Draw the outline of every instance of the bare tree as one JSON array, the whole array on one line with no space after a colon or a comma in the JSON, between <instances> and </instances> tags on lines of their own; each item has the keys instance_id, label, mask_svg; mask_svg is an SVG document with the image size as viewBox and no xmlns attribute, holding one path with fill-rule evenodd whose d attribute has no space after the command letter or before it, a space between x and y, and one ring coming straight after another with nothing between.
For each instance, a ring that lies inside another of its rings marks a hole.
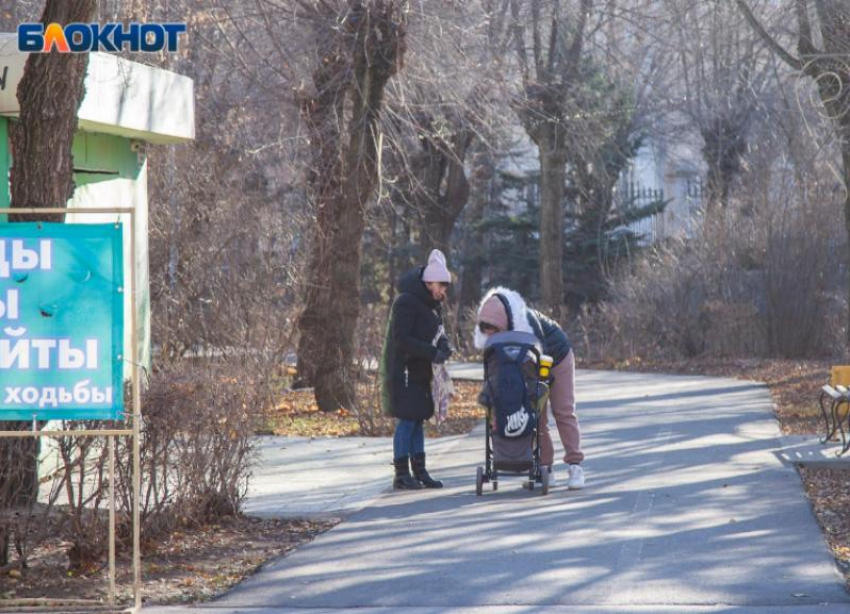
<instances>
[{"instance_id":1,"label":"bare tree","mask_svg":"<svg viewBox=\"0 0 850 614\"><path fill-rule=\"evenodd\" d=\"M299 91L301 111L310 136L311 161L308 173L308 184L316 212L316 230L313 237L306 289L306 305L299 319L300 342L298 346L299 376L314 385L317 405L325 412L353 406L352 360L354 353L354 335L360 308L360 244L365 222L365 209L374 195L380 164L381 138L378 121L384 102L385 86L402 65L405 51L407 20L404 0L353 0L333 11L330 3L297 3L314 18L314 46L316 62L310 87Z\"/></svg>"},{"instance_id":2,"label":"bare tree","mask_svg":"<svg viewBox=\"0 0 850 614\"><path fill-rule=\"evenodd\" d=\"M468 312L477 305L481 297L483 267L486 255L484 251L484 233L481 222L493 195L493 183L496 172L494 159L489 145L482 144L472 155L472 167L470 181L472 187L470 203L466 210L462 231L462 252L463 256L458 301L458 318L457 327L460 339L467 340L471 322L467 321Z\"/></svg>"},{"instance_id":3,"label":"bare tree","mask_svg":"<svg viewBox=\"0 0 850 614\"><path fill-rule=\"evenodd\" d=\"M607 235L626 218L616 212L613 190L622 172L636 152L654 94L650 85L667 63L657 51L658 42L645 35L652 1L618 2L511 0L507 29L521 84L513 105L526 132L537 147L539 163L540 286L543 306L563 321L586 300L596 302L605 296ZM565 234L565 204L569 201L575 206L570 213L570 232ZM569 266L565 266L565 248L570 250ZM491 16L494 24L502 21L498 15ZM656 209L647 209L641 213L649 215Z\"/></svg>"},{"instance_id":4,"label":"bare tree","mask_svg":"<svg viewBox=\"0 0 850 614\"><path fill-rule=\"evenodd\" d=\"M84 93L83 83L88 63L88 55L71 53L63 54L53 51L47 54L37 53L29 55L17 94L20 106L20 122L12 132L12 145L14 154L13 179L11 186L12 207L21 208L63 207L74 192L71 146L77 125L77 112ZM89 22L96 14L97 0L83 0L71 3L54 0L47 0L41 23L56 23Z\"/></svg>"},{"instance_id":5,"label":"bare tree","mask_svg":"<svg viewBox=\"0 0 850 614\"><path fill-rule=\"evenodd\" d=\"M405 76L390 87L391 128L388 132L396 159L402 161L397 170L413 213L420 260L426 257L432 248L437 247L449 255L453 230L470 196L470 185L467 175L466 158L475 139L487 139L493 124L502 114L493 91L497 76L492 66L486 30L481 24L486 14L478 2L460 3L443 0L420 0L416 5L416 37L410 41Z\"/></svg>"},{"instance_id":6,"label":"bare tree","mask_svg":"<svg viewBox=\"0 0 850 614\"><path fill-rule=\"evenodd\" d=\"M563 276L564 210L563 203L568 155L568 130L571 91L578 86L588 23L594 0L581 0L574 14L570 15L568 6L563 6L561 0L546 2L539 0L510 0L510 24L515 52L522 78L521 94L516 103L517 112L527 133L538 148L540 167L540 278L543 307L563 320L566 316L563 307L564 289ZM530 33L531 47L525 42Z\"/></svg>"},{"instance_id":7,"label":"bare tree","mask_svg":"<svg viewBox=\"0 0 850 614\"><path fill-rule=\"evenodd\" d=\"M417 162L419 179L416 193L418 210L422 217L419 245L421 255L426 256L431 248L438 248L448 255L450 251L450 237L456 221L468 201L470 189L464 166L464 161L475 134L460 116L450 119L447 126L440 126L436 118L423 114L419 118L419 138L421 150Z\"/></svg>"},{"instance_id":8,"label":"bare tree","mask_svg":"<svg viewBox=\"0 0 850 614\"><path fill-rule=\"evenodd\" d=\"M794 8L797 25L796 33L797 55L787 49L779 39L770 33L761 20L756 16L747 0L736 0L737 6L747 21L772 50L788 65L802 74L813 79L822 103L835 128L836 136L840 148L843 165L845 226L850 236L850 5L843 0L794 0L790 3ZM847 332L850 344L850 325ZM850 261L850 252L846 256Z\"/></svg>"},{"instance_id":9,"label":"bare tree","mask_svg":"<svg viewBox=\"0 0 850 614\"><path fill-rule=\"evenodd\" d=\"M221 32L217 36L221 59L253 84L248 101L260 96L269 109L275 95L282 118L290 116L295 101L299 120L279 137L292 157L288 167L301 169L314 230L294 242L298 256L308 253L307 273L297 281L304 290L304 307L298 320L298 374L300 383L313 385L324 409L336 410L348 394L330 394L329 388L349 393L353 377L348 370L355 348L363 268L362 239L368 214L382 226L369 228L366 265L371 267L377 253L392 254L392 233L399 216L370 213L379 183L384 187L377 200L380 208L389 202L382 195L403 196L405 217L400 226L413 227L412 244L448 243L456 219L469 194L463 161L479 117L469 111L477 97L468 95L472 86L453 86L468 64L464 59L467 47L476 44L480 14L451 1L379 2L257 1L250 11L239 3L220 0L211 15ZM407 19L416 17L419 43L410 48L407 32ZM392 258L388 267L378 262L381 281L392 275L396 259ZM409 77L409 57L413 57L418 73ZM233 143L236 156L247 157L241 144ZM404 78L392 79L404 59ZM369 286L365 296L371 298L383 292Z\"/></svg>"},{"instance_id":10,"label":"bare tree","mask_svg":"<svg viewBox=\"0 0 850 614\"><path fill-rule=\"evenodd\" d=\"M64 207L74 192L71 146L77 125L77 112L84 93L84 79L88 63L88 54L62 54L54 50L47 54L35 53L29 56L17 92L20 109L20 120L11 131L12 148L14 153L11 188L11 207L16 208L37 208ZM8 564L8 547L11 527L9 515L15 508L28 508L36 502L38 491L38 466L39 444L37 438L0 439L0 565ZM43 24L56 23L91 22L97 9L97 0L82 0L70 3L59 0L47 0L40 20ZM12 219L55 220L63 216L30 216L16 216ZM31 425L26 422L12 422L6 427L11 430L25 430ZM23 536L17 536L19 554L23 555L20 543Z\"/></svg>"},{"instance_id":11,"label":"bare tree","mask_svg":"<svg viewBox=\"0 0 850 614\"><path fill-rule=\"evenodd\" d=\"M675 48L671 50L678 58L678 77L673 89L680 94L681 104L675 106L682 111L703 139L703 157L708 168L706 183L705 212L710 215L714 209L726 206L733 181L739 174L755 125L763 114L768 89L775 84L773 66L766 46L740 18L738 11L729 2L692 2L688 0L665 0L674 33Z\"/></svg>"},{"instance_id":12,"label":"bare tree","mask_svg":"<svg viewBox=\"0 0 850 614\"><path fill-rule=\"evenodd\" d=\"M388 145L381 193L389 198L378 199L379 208L392 207L391 224L384 233L393 253L391 286L402 265L423 261L432 248L438 247L448 255L450 267L457 275L447 311L448 330L465 331L463 302L475 301L481 286L481 257L477 258L477 265L467 257L473 250L469 229L477 225L491 195L489 188L480 193L471 176L479 171L480 154L499 148L497 134L509 132L515 127L505 120L513 115L504 95L502 68L494 60L494 48L504 42L492 39L495 31L489 18L493 7L487 1L417 0L411 6L411 31L404 75L390 84L387 114L384 124ZM478 214L464 214L471 203ZM480 231L476 246L481 247Z\"/></svg>"}]
</instances>

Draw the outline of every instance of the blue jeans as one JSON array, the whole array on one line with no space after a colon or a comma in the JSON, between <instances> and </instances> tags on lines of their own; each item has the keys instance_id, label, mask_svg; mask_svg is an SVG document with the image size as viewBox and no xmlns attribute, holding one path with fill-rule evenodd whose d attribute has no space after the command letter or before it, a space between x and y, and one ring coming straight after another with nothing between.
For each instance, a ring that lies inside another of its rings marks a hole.
<instances>
[{"instance_id":1,"label":"blue jeans","mask_svg":"<svg viewBox=\"0 0 850 614\"><path fill-rule=\"evenodd\" d=\"M424 437L423 420L407 420L397 419L393 439L393 445L394 459L420 454L424 453Z\"/></svg>"}]
</instances>

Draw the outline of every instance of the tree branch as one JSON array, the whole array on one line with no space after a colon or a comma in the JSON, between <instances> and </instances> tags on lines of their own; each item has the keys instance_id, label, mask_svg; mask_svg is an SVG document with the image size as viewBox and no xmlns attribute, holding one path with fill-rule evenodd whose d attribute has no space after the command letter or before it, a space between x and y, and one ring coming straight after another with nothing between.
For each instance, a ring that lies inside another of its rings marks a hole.
<instances>
[{"instance_id":1,"label":"tree branch","mask_svg":"<svg viewBox=\"0 0 850 614\"><path fill-rule=\"evenodd\" d=\"M593 7L593 0L582 0L577 27L573 40L567 55L567 63L573 73L573 76L577 75L580 70L586 26L588 18Z\"/></svg>"},{"instance_id":2,"label":"tree branch","mask_svg":"<svg viewBox=\"0 0 850 614\"><path fill-rule=\"evenodd\" d=\"M555 61L559 54L558 49L558 40L557 40L560 27L560 4L559 0L555 0L551 25L549 44L549 53L547 70L549 74L553 74L555 67Z\"/></svg>"},{"instance_id":3,"label":"tree branch","mask_svg":"<svg viewBox=\"0 0 850 614\"><path fill-rule=\"evenodd\" d=\"M538 81L546 81L547 77L544 67L542 56L544 52L542 44L540 29L540 0L532 0L531 10L532 14L533 56L534 54L535 70L536 76ZM554 50L550 48L549 51L550 57Z\"/></svg>"},{"instance_id":4,"label":"tree branch","mask_svg":"<svg viewBox=\"0 0 850 614\"><path fill-rule=\"evenodd\" d=\"M801 60L806 56L818 55L819 51L815 46L813 41L811 24L808 13L808 4L807 0L797 0L795 5L799 26L798 50L800 54Z\"/></svg>"},{"instance_id":5,"label":"tree branch","mask_svg":"<svg viewBox=\"0 0 850 614\"><path fill-rule=\"evenodd\" d=\"M492 47L496 50L499 56L505 50L506 42L503 46L502 35L507 34L505 37L508 41L510 37L510 31L503 33L503 27L509 6L510 0L499 0L500 4L497 10L494 11L492 5L489 5L486 11L489 19L488 32L488 39Z\"/></svg>"},{"instance_id":6,"label":"tree branch","mask_svg":"<svg viewBox=\"0 0 850 614\"><path fill-rule=\"evenodd\" d=\"M756 18L745 0L736 0L737 5L746 20L767 45L772 50L789 65L796 70L803 70L804 66L802 61L794 56L778 43L766 30Z\"/></svg>"},{"instance_id":7,"label":"tree branch","mask_svg":"<svg viewBox=\"0 0 850 614\"><path fill-rule=\"evenodd\" d=\"M529 79L528 59L527 57L523 34L524 30L520 18L519 0L511 0L511 13L512 21L511 28L513 40L515 46L515 50L522 73L524 83L528 83Z\"/></svg>"}]
</instances>

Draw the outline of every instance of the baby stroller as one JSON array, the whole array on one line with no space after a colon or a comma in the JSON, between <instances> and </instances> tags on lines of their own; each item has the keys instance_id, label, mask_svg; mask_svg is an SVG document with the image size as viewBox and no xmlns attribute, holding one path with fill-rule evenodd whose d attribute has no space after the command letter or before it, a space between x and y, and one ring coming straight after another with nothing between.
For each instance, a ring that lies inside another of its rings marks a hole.
<instances>
[{"instance_id":1,"label":"baby stroller","mask_svg":"<svg viewBox=\"0 0 850 614\"><path fill-rule=\"evenodd\" d=\"M536 482L540 482L544 496L549 492L549 472L541 469L540 452L539 418L548 399L552 358L542 355L537 337L529 333L510 331L491 335L484 348L484 385L478 400L487 410L485 432L485 466L477 467L476 494L482 496L484 483L492 482L493 491L497 490L500 475L521 475L527 477L527 488L532 491Z\"/></svg>"}]
</instances>

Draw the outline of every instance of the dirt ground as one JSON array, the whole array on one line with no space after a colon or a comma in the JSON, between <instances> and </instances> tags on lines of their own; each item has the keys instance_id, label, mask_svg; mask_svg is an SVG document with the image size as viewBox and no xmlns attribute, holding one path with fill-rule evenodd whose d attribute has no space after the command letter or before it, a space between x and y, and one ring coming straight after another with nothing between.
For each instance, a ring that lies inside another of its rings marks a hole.
<instances>
[{"instance_id":1,"label":"dirt ground","mask_svg":"<svg viewBox=\"0 0 850 614\"><path fill-rule=\"evenodd\" d=\"M264 520L243 517L227 519L219 524L191 530L176 531L152 552L145 553L142 560L143 602L163 604L204 601L220 594L254 572L265 562L282 555L307 542L336 524L335 520ZM76 574L68 571L67 544L53 539L35 549L27 569L15 570L0 576L0 599L23 600L28 598L83 599L106 602L108 593L108 570L103 567ZM119 604L132 601L132 571L129 552L118 555L116 595Z\"/></svg>"},{"instance_id":2,"label":"dirt ground","mask_svg":"<svg viewBox=\"0 0 850 614\"><path fill-rule=\"evenodd\" d=\"M296 548L335 525L337 521L291 520L265 520L242 517L229 519L216 525L176 531L167 541L143 556L143 597L146 604L182 603L206 601L222 593L259 569L263 564ZM55 538L36 548L29 560L29 568L0 571L0 599L18 600L46 598L106 600L108 588L108 571L104 566L79 575L68 571L67 543ZM358 416L353 412L340 411L333 414L324 414L317 408L311 391L287 391L276 406L265 416L260 430L280 435L335 437L392 434L392 421L380 415ZM449 420L438 426L430 422L425 430L428 438L468 432L484 415L476 402L478 384L458 381ZM132 571L128 556L119 556L117 574L117 596L125 603L132 596ZM373 383L360 388L361 405L368 406L374 389Z\"/></svg>"},{"instance_id":3,"label":"dirt ground","mask_svg":"<svg viewBox=\"0 0 850 614\"><path fill-rule=\"evenodd\" d=\"M143 557L144 598L147 603L179 603L205 601L226 591L271 559L284 555L332 527L336 521L288 520L263 520L241 517L203 528L175 532L168 541ZM749 360L702 361L696 362L584 364L579 367L722 376L767 382L774 399L781 428L787 434L817 433L820 428L820 415L816 402L819 386L828 381L829 363ZM28 568L0 574L0 599L19 599L37 597L106 599L106 569L100 568L80 576L67 572L66 544L54 540L36 550ZM320 413L309 391L287 392L265 416L260 430L280 435L327 436L391 435L393 422L380 415L341 411L334 414ZM844 471L808 469L800 473L818 520L850 587L850 484ZM457 382L457 395L453 403L449 420L438 427L430 423L426 431L429 438L468 432L484 415L475 402L479 385L472 382ZM122 557L119 563L119 597L130 598L130 562ZM361 406L372 406L375 396L373 381L360 388Z\"/></svg>"}]
</instances>

